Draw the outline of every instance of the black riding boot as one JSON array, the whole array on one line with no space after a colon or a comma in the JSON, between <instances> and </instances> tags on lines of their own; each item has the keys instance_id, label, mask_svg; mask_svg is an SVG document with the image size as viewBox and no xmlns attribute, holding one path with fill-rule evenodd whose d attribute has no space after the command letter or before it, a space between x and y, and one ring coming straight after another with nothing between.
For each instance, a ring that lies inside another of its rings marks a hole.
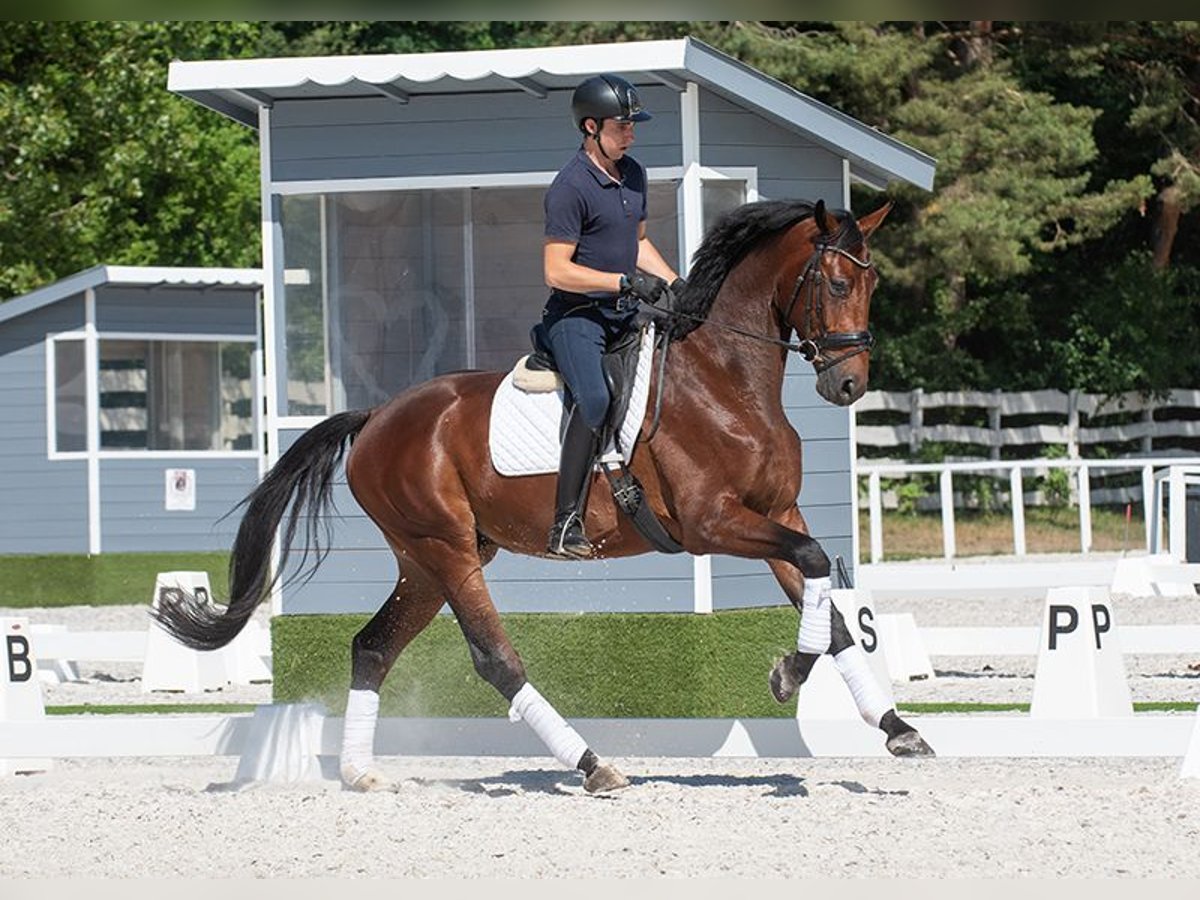
<instances>
[{"instance_id":1,"label":"black riding boot","mask_svg":"<svg viewBox=\"0 0 1200 900\"><path fill-rule=\"evenodd\" d=\"M593 554L593 547L584 534L583 522L591 474L597 450L597 437L576 410L572 412L563 438L556 495L555 520L550 532L547 553L558 558L590 558Z\"/></svg>"}]
</instances>

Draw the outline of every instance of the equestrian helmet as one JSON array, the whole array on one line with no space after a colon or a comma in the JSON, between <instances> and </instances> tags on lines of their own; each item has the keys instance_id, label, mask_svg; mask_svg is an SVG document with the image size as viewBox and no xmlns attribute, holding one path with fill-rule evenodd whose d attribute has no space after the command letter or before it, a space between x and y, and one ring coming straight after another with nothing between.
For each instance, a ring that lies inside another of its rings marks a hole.
<instances>
[{"instance_id":1,"label":"equestrian helmet","mask_svg":"<svg viewBox=\"0 0 1200 900\"><path fill-rule=\"evenodd\" d=\"M589 77L577 87L572 98L572 113L576 127L582 132L587 133L583 123L586 118L600 120L611 118L619 122L642 122L652 118L651 114L643 109L636 88L625 79L613 74L603 74Z\"/></svg>"}]
</instances>

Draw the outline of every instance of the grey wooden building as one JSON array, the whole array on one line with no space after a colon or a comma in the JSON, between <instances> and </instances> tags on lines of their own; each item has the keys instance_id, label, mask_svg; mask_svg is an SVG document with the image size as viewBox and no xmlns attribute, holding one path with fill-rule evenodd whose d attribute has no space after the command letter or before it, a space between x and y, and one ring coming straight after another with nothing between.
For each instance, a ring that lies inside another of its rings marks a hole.
<instances>
[{"instance_id":1,"label":"grey wooden building","mask_svg":"<svg viewBox=\"0 0 1200 900\"><path fill-rule=\"evenodd\" d=\"M469 367L506 369L523 353L546 296L541 273L542 192L580 143L568 112L572 90L584 77L615 71L634 83L654 120L639 125L633 154L646 166L651 183L649 231L657 246L683 273L709 222L728 208L758 198L806 198L848 208L852 180L878 188L898 179L929 189L935 164L925 155L694 40L451 53L173 63L169 89L259 130L264 227L268 434L273 452L331 412L379 404L394 392L443 372ZM782 595L765 565L736 559L657 556L573 564L500 555L487 571L500 610L684 610L781 603ZM787 412L805 441L806 474L800 503L815 534L832 553L855 560L851 416L817 398L811 368L798 359L790 363L785 391ZM283 612L375 610L394 583L394 561L374 528L343 489L334 552L314 579L276 599Z\"/></svg>"},{"instance_id":2,"label":"grey wooden building","mask_svg":"<svg viewBox=\"0 0 1200 900\"><path fill-rule=\"evenodd\" d=\"M0 553L16 554L227 550L236 532L236 518L217 523L257 482L263 469L259 313L263 273L258 269L97 266L0 304L0 408L5 425L0 447Z\"/></svg>"}]
</instances>

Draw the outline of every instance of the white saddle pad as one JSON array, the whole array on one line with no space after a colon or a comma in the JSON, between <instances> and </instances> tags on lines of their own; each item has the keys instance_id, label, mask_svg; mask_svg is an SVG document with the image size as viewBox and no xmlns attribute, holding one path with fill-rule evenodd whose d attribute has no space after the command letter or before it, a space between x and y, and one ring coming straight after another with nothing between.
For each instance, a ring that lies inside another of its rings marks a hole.
<instances>
[{"instance_id":1,"label":"white saddle pad","mask_svg":"<svg viewBox=\"0 0 1200 900\"><path fill-rule=\"evenodd\" d=\"M494 394L489 423L489 445L493 466L501 475L512 476L553 473L558 471L560 455L559 429L563 413L563 392L528 393L515 388L511 370L504 378ZM639 434L647 405L653 359L654 329L651 324L642 334L635 380L629 406L619 432L626 463ZM616 462L621 458L611 441L600 458L606 462Z\"/></svg>"}]
</instances>

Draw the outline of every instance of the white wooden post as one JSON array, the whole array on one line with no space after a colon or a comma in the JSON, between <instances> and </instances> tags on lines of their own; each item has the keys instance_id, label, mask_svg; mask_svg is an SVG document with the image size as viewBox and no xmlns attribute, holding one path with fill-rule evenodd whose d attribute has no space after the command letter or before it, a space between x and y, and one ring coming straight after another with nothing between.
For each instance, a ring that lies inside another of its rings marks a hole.
<instances>
[{"instance_id":1,"label":"white wooden post","mask_svg":"<svg viewBox=\"0 0 1200 900\"><path fill-rule=\"evenodd\" d=\"M1092 545L1092 526L1090 500L1090 473L1087 465L1081 465L1078 470L1077 479L1079 502L1079 512L1081 552L1086 553L1090 552Z\"/></svg>"},{"instance_id":2,"label":"white wooden post","mask_svg":"<svg viewBox=\"0 0 1200 900\"><path fill-rule=\"evenodd\" d=\"M1019 464L1014 464L1010 471L1010 489L1012 513L1014 548L1014 553L1018 556L1026 556L1026 541L1022 473Z\"/></svg>"},{"instance_id":3,"label":"white wooden post","mask_svg":"<svg viewBox=\"0 0 1200 900\"><path fill-rule=\"evenodd\" d=\"M910 410L910 427L909 446L910 454L915 456L919 450L922 440L921 434L923 417L922 406L923 389L917 388L911 391L909 396Z\"/></svg>"},{"instance_id":4,"label":"white wooden post","mask_svg":"<svg viewBox=\"0 0 1200 900\"><path fill-rule=\"evenodd\" d=\"M1179 466L1170 466L1168 479L1170 492L1169 529L1169 542L1168 553L1174 562L1184 562L1186 555L1186 488L1183 468Z\"/></svg>"},{"instance_id":5,"label":"white wooden post","mask_svg":"<svg viewBox=\"0 0 1200 900\"><path fill-rule=\"evenodd\" d=\"M991 403L988 409L990 447L989 448L989 458L993 460L1000 460L1002 440L1001 431L1003 398L999 389L992 390Z\"/></svg>"},{"instance_id":6,"label":"white wooden post","mask_svg":"<svg viewBox=\"0 0 1200 900\"><path fill-rule=\"evenodd\" d=\"M1079 406L1080 394L1078 390L1073 389L1068 392L1067 409L1067 458L1076 459L1080 457L1079 440Z\"/></svg>"},{"instance_id":7,"label":"white wooden post","mask_svg":"<svg viewBox=\"0 0 1200 900\"><path fill-rule=\"evenodd\" d=\"M940 474L940 490L943 536L944 556L949 559L956 555L954 506L951 469L943 468Z\"/></svg>"},{"instance_id":8,"label":"white wooden post","mask_svg":"<svg viewBox=\"0 0 1200 900\"><path fill-rule=\"evenodd\" d=\"M872 563L880 562L883 557L882 516L882 509L880 475L876 470L868 475L868 497L870 541L870 558Z\"/></svg>"},{"instance_id":9,"label":"white wooden post","mask_svg":"<svg viewBox=\"0 0 1200 900\"><path fill-rule=\"evenodd\" d=\"M1154 500L1154 481L1152 465L1145 465L1142 469L1142 497L1146 547L1147 552L1153 552L1152 545L1155 528L1154 524L1154 518L1156 507Z\"/></svg>"}]
</instances>

